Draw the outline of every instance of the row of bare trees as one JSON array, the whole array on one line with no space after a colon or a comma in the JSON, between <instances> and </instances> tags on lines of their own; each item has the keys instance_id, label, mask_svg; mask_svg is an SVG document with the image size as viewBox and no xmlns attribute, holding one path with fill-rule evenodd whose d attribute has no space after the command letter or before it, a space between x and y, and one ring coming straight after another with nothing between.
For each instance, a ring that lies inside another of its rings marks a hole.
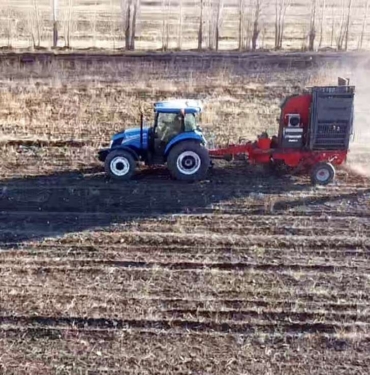
<instances>
[{"instance_id":1,"label":"row of bare trees","mask_svg":"<svg viewBox=\"0 0 370 375\"><path fill-rule=\"evenodd\" d=\"M264 39L266 33L265 20L268 7L273 3L275 19L274 26L275 35L274 46L276 50L283 49L283 44L287 13L292 4L292 0L239 0L238 13L238 44L239 50L254 50L258 48L260 38ZM225 0L199 0L198 49L218 50L224 16L224 10ZM332 15L331 36L331 46L335 46L339 50L347 50L348 47L354 0L337 0L337 4L331 4ZM310 11L308 30L304 36L306 48L311 51L322 47L326 25L327 15L329 8L326 0L308 0ZM137 14L140 4L140 0L122 0L122 8L126 13L126 49L134 49L135 29ZM171 0L162 0L162 12L163 16L162 31L162 50L169 49L170 29ZM175 3L179 10L178 19L178 31L177 48L182 49L183 21L183 0L179 0ZM370 0L366 0L363 16L361 32L357 47L362 49L367 25L370 5ZM339 17L334 13L339 12Z\"/></svg>"},{"instance_id":2,"label":"row of bare trees","mask_svg":"<svg viewBox=\"0 0 370 375\"><path fill-rule=\"evenodd\" d=\"M307 4L310 8L309 18L303 31L302 41L302 47L311 51L322 48L324 37L330 36L330 46L340 50L348 50L350 31L353 19L354 5L360 0L335 0L335 4L329 0L307 0ZM294 0L238 0L237 34L239 50L256 50L261 45L265 45L264 41L267 31L267 24L271 25L271 11L274 11L274 48L278 50L283 48L287 14L292 6ZM198 23L197 38L197 45L199 50L208 49L217 51L219 49L225 15L225 0L198 0L198 14L196 18ZM185 4L184 0L162 0L162 23L160 32L163 51L169 49L170 41L177 40L176 49L183 49L183 28L187 20L184 10L189 3ZM122 33L126 50L134 50L137 31L137 26L140 13L140 0L120 0ZM41 36L40 27L40 11L38 5L38 0L32 0L34 16L32 26L32 39L35 46L40 45ZM362 48L364 43L368 21L368 16L370 8L370 0L362 0L363 12L360 17L361 31L358 40L358 48ZM72 22L72 12L76 0L67 0L68 16L64 28L64 37L66 45L70 47ZM54 30L54 46L57 42L58 30ZM55 4L58 4L58 0L52 0L54 5L54 18L56 17ZM177 35L172 34L176 28ZM99 1L95 0L96 8ZM177 13L173 14L175 6ZM57 27L56 21L53 28ZM359 22L359 16L355 21ZM331 25L327 22L331 19ZM96 20L92 23L96 25ZM94 36L96 31L94 26Z\"/></svg>"}]
</instances>

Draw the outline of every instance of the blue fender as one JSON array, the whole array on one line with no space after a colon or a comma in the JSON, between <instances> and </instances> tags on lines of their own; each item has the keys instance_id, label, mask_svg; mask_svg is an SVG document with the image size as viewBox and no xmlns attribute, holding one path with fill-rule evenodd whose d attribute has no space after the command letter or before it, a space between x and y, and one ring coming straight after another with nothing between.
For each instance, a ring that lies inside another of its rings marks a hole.
<instances>
[{"instance_id":1,"label":"blue fender","mask_svg":"<svg viewBox=\"0 0 370 375\"><path fill-rule=\"evenodd\" d=\"M105 162L106 159L109 153L110 153L117 150L123 150L129 152L133 157L136 161L139 160L139 155L137 151L137 150L134 149L129 147L121 146L117 146L119 147L108 148L102 149L98 151L98 158L100 161Z\"/></svg>"},{"instance_id":2,"label":"blue fender","mask_svg":"<svg viewBox=\"0 0 370 375\"><path fill-rule=\"evenodd\" d=\"M181 142L186 141L193 140L203 144L205 144L205 140L201 133L193 132L186 132L178 135L171 140L167 145L165 149L164 155L167 157L172 147Z\"/></svg>"},{"instance_id":3,"label":"blue fender","mask_svg":"<svg viewBox=\"0 0 370 375\"><path fill-rule=\"evenodd\" d=\"M126 151L132 155L132 156L136 161L139 160L139 155L136 149L134 148L123 145L118 145L120 146L114 147L108 150L108 153L115 151L120 150Z\"/></svg>"}]
</instances>

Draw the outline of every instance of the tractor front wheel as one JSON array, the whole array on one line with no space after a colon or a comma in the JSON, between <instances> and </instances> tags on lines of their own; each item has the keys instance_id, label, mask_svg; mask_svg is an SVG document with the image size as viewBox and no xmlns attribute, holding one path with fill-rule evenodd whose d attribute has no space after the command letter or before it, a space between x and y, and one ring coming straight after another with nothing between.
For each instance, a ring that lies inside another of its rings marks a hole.
<instances>
[{"instance_id":1,"label":"tractor front wheel","mask_svg":"<svg viewBox=\"0 0 370 375\"><path fill-rule=\"evenodd\" d=\"M136 168L136 164L135 160L132 155L128 152L123 150L119 150L111 152L107 155L105 162L105 170L107 175L112 178L116 180L125 181L130 179L134 173Z\"/></svg>"},{"instance_id":2,"label":"tractor front wheel","mask_svg":"<svg viewBox=\"0 0 370 375\"><path fill-rule=\"evenodd\" d=\"M203 145L193 142L182 142L181 144L175 145L168 156L167 163L169 169L173 177L179 180L190 181L197 181L205 178L210 165L210 158L207 150Z\"/></svg>"},{"instance_id":3,"label":"tractor front wheel","mask_svg":"<svg viewBox=\"0 0 370 375\"><path fill-rule=\"evenodd\" d=\"M322 162L317 164L313 167L313 168L311 172L311 182L315 185L327 185L333 181L335 177L335 169L333 165L329 163Z\"/></svg>"}]
</instances>

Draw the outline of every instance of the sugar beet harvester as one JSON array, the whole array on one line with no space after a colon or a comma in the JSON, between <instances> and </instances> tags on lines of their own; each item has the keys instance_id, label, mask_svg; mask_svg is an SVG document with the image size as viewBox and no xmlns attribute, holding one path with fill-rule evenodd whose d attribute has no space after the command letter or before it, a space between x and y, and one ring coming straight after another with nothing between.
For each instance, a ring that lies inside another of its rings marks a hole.
<instances>
[{"instance_id":1,"label":"sugar beet harvester","mask_svg":"<svg viewBox=\"0 0 370 375\"><path fill-rule=\"evenodd\" d=\"M283 165L310 173L313 184L325 185L333 181L335 174L335 167L345 162L349 147L349 143L353 128L355 87L349 85L347 80L340 79L337 86L312 87L302 94L286 98L282 103L278 135L270 138L266 133L261 134L255 142L247 142L231 145L224 148L207 148L207 142L197 121L202 109L200 102L189 100L178 100L155 103L155 121L152 127L144 128L142 117L140 128L126 130L113 136L110 147L99 151L99 159L105 163L106 174L117 180L129 180L134 173L138 162L143 161L146 165L165 164L176 179L193 181L205 178L213 157L231 159L242 155L251 164L260 164L277 166Z\"/></svg>"}]
</instances>

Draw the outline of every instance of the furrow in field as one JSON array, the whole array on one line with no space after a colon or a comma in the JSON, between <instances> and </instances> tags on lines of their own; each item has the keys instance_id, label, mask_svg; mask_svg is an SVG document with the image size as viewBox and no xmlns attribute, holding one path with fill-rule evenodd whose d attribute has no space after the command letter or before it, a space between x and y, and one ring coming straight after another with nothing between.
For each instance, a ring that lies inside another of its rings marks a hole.
<instances>
[{"instance_id":1,"label":"furrow in field","mask_svg":"<svg viewBox=\"0 0 370 375\"><path fill-rule=\"evenodd\" d=\"M51 258L47 259L37 258L1 259L0 264L0 270L18 269L41 270L48 272L55 269L58 272L66 272L70 269L75 268L84 272L90 270L94 271L104 267L128 269L141 269L148 270L152 269L187 270L200 270L205 269L223 271L247 271L249 270L270 272L275 271L280 272L289 270L294 271L326 273L341 272L346 273L356 271L363 273L370 270L370 265L367 261L366 257L363 259L334 260L327 256L319 257L312 257L303 258L299 256L279 255L268 256L257 253L255 257L247 256L237 256L233 254L215 259L213 255L203 256L196 255L184 256L183 254L177 257L175 253L173 257L164 257L152 255L142 256L138 260L137 257L121 256L117 259L65 258Z\"/></svg>"},{"instance_id":2,"label":"furrow in field","mask_svg":"<svg viewBox=\"0 0 370 375\"><path fill-rule=\"evenodd\" d=\"M206 269L220 271L248 271L283 272L292 271L326 273L331 273L340 272L344 274L350 274L357 270L359 275L366 273L370 270L370 264L359 262L329 262L324 259L309 259L305 261L300 258L291 260L285 259L281 262L277 259L272 258L270 259L262 259L258 262L254 261L239 261L237 258L232 261L218 263L207 260L198 262L191 259L180 262L175 260L166 262L127 260L97 260L85 259L65 260L61 261L57 260L44 260L32 259L31 261L20 264L18 260L8 262L4 261L0 263L0 271L5 272L8 270L23 270L25 267L30 273L35 272L40 272L51 273L49 272L64 273L71 271L69 270L77 269L81 272L98 272L103 268L136 269L140 269L148 271L152 269L175 270L193 271Z\"/></svg>"},{"instance_id":3,"label":"furrow in field","mask_svg":"<svg viewBox=\"0 0 370 375\"><path fill-rule=\"evenodd\" d=\"M367 333L369 326L367 323L347 323L306 321L302 322L279 322L278 326L275 322L254 322L250 323L242 322L203 322L177 319L163 320L145 320L132 319L128 320L97 318L35 316L37 317L19 316L0 316L0 327L10 325L21 326L50 327L62 327L82 329L90 328L115 329L134 329L138 330L142 329L181 330L203 332L211 331L217 332L247 334L257 332L272 333L276 331L287 333L334 333L339 329L345 332L350 332L354 330L358 330Z\"/></svg>"},{"instance_id":4,"label":"furrow in field","mask_svg":"<svg viewBox=\"0 0 370 375\"><path fill-rule=\"evenodd\" d=\"M0 285L0 294L2 298L10 298L7 296L22 296L32 298L34 294L46 300L60 297L62 301L66 300L95 298L97 302L114 300L118 303L142 303L166 306L170 308L178 308L185 305L191 308L206 308L210 306L219 306L219 310L231 308L235 309L242 308L259 307L287 308L294 309L300 307L315 309L333 309L337 311L350 310L362 311L368 309L370 302L370 298L366 291L362 292L350 289L343 291L334 289L326 290L322 288L311 288L294 290L288 287L273 287L266 289L258 285L241 291L226 290L222 289L217 293L201 291L197 293L193 290L178 290L182 294L172 293L167 290L165 294L160 290L156 291L140 290L136 291L130 290L124 290L119 285L106 288L102 285L90 285L83 287L67 284L59 287L57 294L49 283L39 283L19 282L15 284L9 284Z\"/></svg>"},{"instance_id":5,"label":"furrow in field","mask_svg":"<svg viewBox=\"0 0 370 375\"><path fill-rule=\"evenodd\" d=\"M355 312L361 315L366 315L370 310L369 298L362 295L357 295L340 293L333 295L316 293L298 293L294 296L287 295L283 292L279 294L278 290L265 293L264 298L252 295L248 298L227 298L226 296L197 298L192 295L185 295L181 298L177 298L142 294L135 296L114 290L109 293L105 290L94 289L76 290L67 287L61 287L58 292L35 286L23 285L16 286L0 287L0 297L3 301L7 300L13 300L25 307L24 302L37 300L40 304L46 302L56 307L58 301L62 305L92 300L96 303L115 304L125 308L137 307L144 308L150 307L154 310L163 311L176 309L201 310L212 309L212 311L235 311L253 309L257 311L272 309L289 310L295 312L300 310L305 311L315 310L320 312L341 313L345 314ZM257 289L256 293L261 295L263 291Z\"/></svg>"},{"instance_id":6,"label":"furrow in field","mask_svg":"<svg viewBox=\"0 0 370 375\"><path fill-rule=\"evenodd\" d=\"M145 269L116 268L112 267L96 268L49 268L45 269L41 267L30 269L20 267L16 268L2 269L2 276L0 283L1 287L26 286L39 286L49 290L56 290L62 285L76 291L91 290L103 290L114 293L145 295L163 295L169 297L183 298L190 295L196 295L204 297L231 298L250 298L254 296L260 298L264 295L269 296L270 290L283 296L294 298L298 295L312 294L321 299L332 295L337 300L341 299L345 300L355 298L367 300L366 296L370 288L368 272L360 273L356 270L346 272L342 270L335 272L322 272L302 270L286 270L278 272L276 269L270 272L265 270L231 271L221 271L213 269L189 270L173 270L157 268Z\"/></svg>"},{"instance_id":7,"label":"furrow in field","mask_svg":"<svg viewBox=\"0 0 370 375\"><path fill-rule=\"evenodd\" d=\"M266 265L279 265L287 267L296 267L300 265L304 268L307 264L311 268L315 266L319 267L323 265L339 268L356 268L360 271L369 267L368 260L370 252L361 250L329 251L320 250L308 252L280 249L267 249L257 248L249 250L230 249L220 250L197 251L179 252L163 252L159 250L139 251L126 251L114 252L110 251L90 252L68 252L68 250L51 252L36 252L34 255L31 251L26 253L0 254L0 267L18 266L21 262L23 266L41 267L58 266L76 267L101 265L106 266L122 267L126 266L147 268L154 267L180 268L180 264L197 267L201 264L206 268L216 268L218 264L222 269L226 269L230 263L230 268L240 269L249 265L254 268Z\"/></svg>"},{"instance_id":8,"label":"furrow in field","mask_svg":"<svg viewBox=\"0 0 370 375\"><path fill-rule=\"evenodd\" d=\"M263 322L275 323L277 326L281 323L294 321L299 322L344 323L342 324L357 323L370 324L369 306L362 307L358 306L351 309L332 309L329 304L318 307L310 308L309 304L301 303L282 306L271 302L270 306L264 307L251 303L240 303L233 308L224 304L220 301L215 302L192 304L185 301L174 303L159 300L155 301L146 299L138 300L117 300L109 296L104 297L82 296L77 297L73 296L57 296L23 295L12 294L8 295L0 295L0 300L3 307L2 312L3 317L26 316L46 316L65 317L76 316L123 320L134 319L145 319L168 320L176 319L197 322L223 322L254 323L259 324Z\"/></svg>"}]
</instances>

